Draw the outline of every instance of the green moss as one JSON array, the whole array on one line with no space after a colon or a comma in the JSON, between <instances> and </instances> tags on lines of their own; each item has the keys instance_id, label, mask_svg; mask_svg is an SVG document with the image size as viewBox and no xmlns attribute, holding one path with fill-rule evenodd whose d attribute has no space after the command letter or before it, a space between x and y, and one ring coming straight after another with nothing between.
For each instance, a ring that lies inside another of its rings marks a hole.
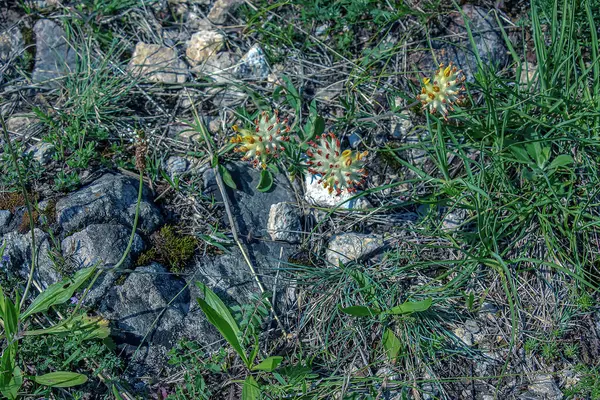
<instances>
[{"instance_id":1,"label":"green moss","mask_svg":"<svg viewBox=\"0 0 600 400\"><path fill-rule=\"evenodd\" d=\"M155 261L167 266L171 272L178 273L182 273L195 252L198 241L195 237L188 235L180 235L172 225L165 225L151 236L152 247L148 250L140 255L137 261L138 266L146 265Z\"/></svg>"}]
</instances>

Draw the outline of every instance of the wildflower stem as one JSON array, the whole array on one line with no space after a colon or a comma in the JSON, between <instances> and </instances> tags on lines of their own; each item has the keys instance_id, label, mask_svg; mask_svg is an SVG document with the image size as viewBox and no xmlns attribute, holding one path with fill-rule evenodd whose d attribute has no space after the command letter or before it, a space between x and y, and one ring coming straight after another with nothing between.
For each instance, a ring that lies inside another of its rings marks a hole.
<instances>
[{"instance_id":1,"label":"wildflower stem","mask_svg":"<svg viewBox=\"0 0 600 400\"><path fill-rule=\"evenodd\" d=\"M16 170L19 183L26 206L28 215L32 241L31 246L31 264L25 288L18 308L21 309L26 299L32 283L35 269L36 258L35 227L35 223L30 202L25 184L25 182L20 169L17 156L12 144L4 118L1 114L0 117L0 122L2 126L3 135Z\"/></svg>"}]
</instances>

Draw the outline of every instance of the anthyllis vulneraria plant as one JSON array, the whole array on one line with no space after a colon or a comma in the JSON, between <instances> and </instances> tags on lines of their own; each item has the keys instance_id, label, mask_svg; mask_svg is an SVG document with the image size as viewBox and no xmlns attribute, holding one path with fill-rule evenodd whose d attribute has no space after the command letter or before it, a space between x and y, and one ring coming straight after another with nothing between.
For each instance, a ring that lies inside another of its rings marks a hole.
<instances>
[{"instance_id":1,"label":"anthyllis vulneraria plant","mask_svg":"<svg viewBox=\"0 0 600 400\"><path fill-rule=\"evenodd\" d=\"M318 182L324 186L331 193L336 192L336 195L340 195L345 189L351 194L357 191L357 186L364 185L367 174L364 168L364 158L368 152L353 152L350 150L341 151L341 145L340 141L332 132L315 137L318 142L310 141L307 143L313 148L309 148L306 153L309 158L308 165L308 170L311 174L322 176Z\"/></svg>"},{"instance_id":2,"label":"anthyllis vulneraria plant","mask_svg":"<svg viewBox=\"0 0 600 400\"><path fill-rule=\"evenodd\" d=\"M283 144L289 141L289 136L287 135L290 131L287 118L281 121L276 110L271 117L265 110L255 121L255 131L239 128L236 124L232 127L238 134L230 140L233 143L241 144L233 151L245 153L241 160L250 161L255 168L260 165L265 170L268 162L272 159L277 158L285 149Z\"/></svg>"},{"instance_id":3,"label":"anthyllis vulneraria plant","mask_svg":"<svg viewBox=\"0 0 600 400\"><path fill-rule=\"evenodd\" d=\"M446 68L442 63L432 79L428 78L423 79L423 86L421 94L417 97L422 102L424 110L426 107L433 114L440 111L444 119L447 119L448 110L454 111L452 105L463 100L461 92L465 90L464 85L465 78L457 68L450 63Z\"/></svg>"}]
</instances>

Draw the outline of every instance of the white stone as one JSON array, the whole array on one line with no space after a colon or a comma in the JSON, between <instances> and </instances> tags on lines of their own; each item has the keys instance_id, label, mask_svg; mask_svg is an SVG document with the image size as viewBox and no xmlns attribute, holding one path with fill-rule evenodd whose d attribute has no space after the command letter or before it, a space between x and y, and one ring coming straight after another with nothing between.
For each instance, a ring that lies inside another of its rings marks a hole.
<instances>
[{"instance_id":1,"label":"white stone","mask_svg":"<svg viewBox=\"0 0 600 400\"><path fill-rule=\"evenodd\" d=\"M454 335L459 339L467 346L471 346L474 344L473 339L473 334L463 327L458 327L453 330Z\"/></svg>"},{"instance_id":2,"label":"white stone","mask_svg":"<svg viewBox=\"0 0 600 400\"><path fill-rule=\"evenodd\" d=\"M359 259L364 256L377 250L383 246L384 242L382 238L371 234L349 233L344 233L333 236L329 242L326 257L328 262L337 267L340 262L345 263Z\"/></svg>"},{"instance_id":3,"label":"white stone","mask_svg":"<svg viewBox=\"0 0 600 400\"><path fill-rule=\"evenodd\" d=\"M268 220L267 230L273 240L277 240L286 241L292 243L298 243L301 239L301 226L300 215L296 207L289 203L282 202L271 205Z\"/></svg>"},{"instance_id":4,"label":"white stone","mask_svg":"<svg viewBox=\"0 0 600 400\"><path fill-rule=\"evenodd\" d=\"M218 51L222 48L225 40L225 36L218 32L214 31L200 31L194 34L193 34L187 44L186 55L187 60L193 67L203 63L210 58L216 55Z\"/></svg>"},{"instance_id":5,"label":"white stone","mask_svg":"<svg viewBox=\"0 0 600 400\"><path fill-rule=\"evenodd\" d=\"M536 395L548 400L558 400L563 398L562 393L555 382L552 376L547 374L541 374L533 377L531 380L532 381L528 388L532 392Z\"/></svg>"},{"instance_id":6,"label":"white stone","mask_svg":"<svg viewBox=\"0 0 600 400\"><path fill-rule=\"evenodd\" d=\"M345 191L337 197L335 194L330 194L328 190L318 183L319 178L311 174L306 174L305 179L305 184L306 188L305 193L305 200L313 205L331 208L338 207L342 209L367 209L373 207L365 197L359 197L352 199L357 194L351 194Z\"/></svg>"},{"instance_id":7,"label":"white stone","mask_svg":"<svg viewBox=\"0 0 600 400\"><path fill-rule=\"evenodd\" d=\"M139 42L136 46L131 60L128 67L134 76L139 76L150 82L167 83L172 84L185 82L187 78L187 68L184 62L178 59L177 53L174 49L158 45Z\"/></svg>"}]
</instances>

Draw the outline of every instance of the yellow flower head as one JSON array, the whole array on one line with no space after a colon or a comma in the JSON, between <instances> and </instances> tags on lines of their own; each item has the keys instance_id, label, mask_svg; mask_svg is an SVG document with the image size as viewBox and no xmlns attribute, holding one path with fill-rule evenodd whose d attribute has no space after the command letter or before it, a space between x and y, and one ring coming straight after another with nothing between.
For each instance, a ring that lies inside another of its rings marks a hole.
<instances>
[{"instance_id":1,"label":"yellow flower head","mask_svg":"<svg viewBox=\"0 0 600 400\"><path fill-rule=\"evenodd\" d=\"M329 193L335 192L339 196L345 189L350 193L356 192L358 186L364 184L367 175L364 166L364 158L369 153L365 152L353 152L350 150L341 151L341 143L332 132L316 137L317 142L311 141L307 143L312 147L306 153L309 158L308 162L309 166L308 170L311 174L320 175L319 184L328 189Z\"/></svg>"},{"instance_id":2,"label":"yellow flower head","mask_svg":"<svg viewBox=\"0 0 600 400\"><path fill-rule=\"evenodd\" d=\"M423 81L423 86L421 94L417 97L422 102L424 110L426 107L434 115L438 110L446 120L449 110L454 110L452 105L462 100L461 92L465 90L463 83L465 78L457 68L450 63L446 68L442 63L432 79L426 78Z\"/></svg>"},{"instance_id":3,"label":"yellow flower head","mask_svg":"<svg viewBox=\"0 0 600 400\"><path fill-rule=\"evenodd\" d=\"M271 117L267 112L263 112L259 118L255 120L255 127L254 131L240 128L236 125L231 128L238 134L229 141L240 145L233 150L236 152L244 153L242 160L250 161L254 167L259 167L266 169L269 159L279 157L279 154L284 151L283 143L289 141L287 134L290 130L287 119L281 121L279 118L276 110Z\"/></svg>"}]
</instances>

